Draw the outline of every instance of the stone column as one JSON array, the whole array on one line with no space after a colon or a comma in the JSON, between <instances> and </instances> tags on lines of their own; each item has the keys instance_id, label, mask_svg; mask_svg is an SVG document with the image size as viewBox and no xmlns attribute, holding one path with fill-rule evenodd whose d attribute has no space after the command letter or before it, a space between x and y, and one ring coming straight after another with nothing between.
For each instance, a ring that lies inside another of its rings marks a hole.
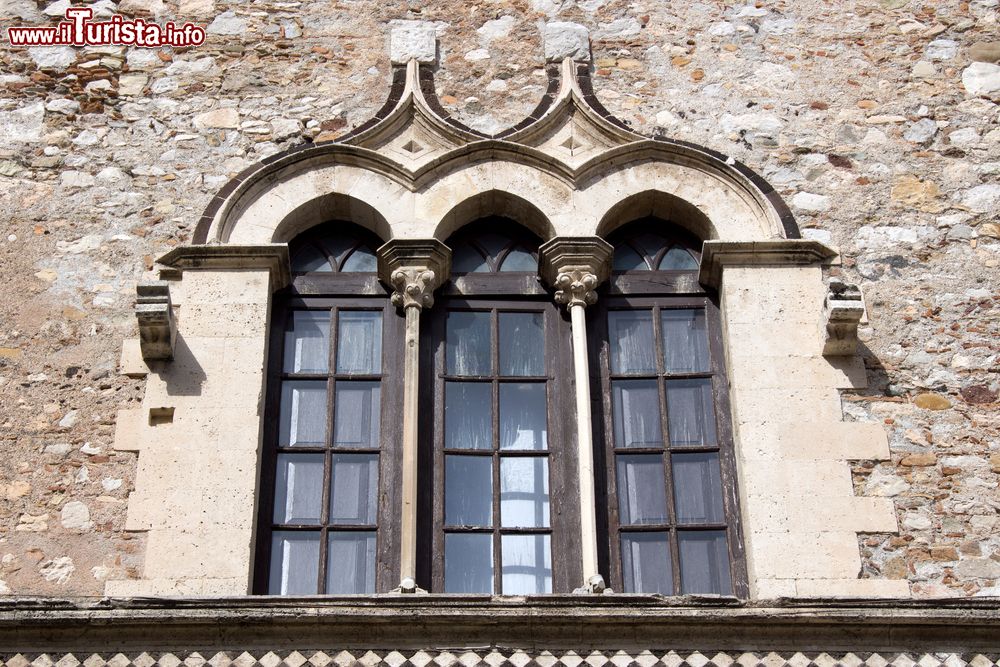
<instances>
[{"instance_id":1,"label":"stone column","mask_svg":"<svg viewBox=\"0 0 1000 667\"><path fill-rule=\"evenodd\" d=\"M405 315L404 387L403 392L401 490L402 499L400 533L400 585L397 591L403 593L425 592L416 587L417 464L419 375L419 335L421 310L433 306L433 291L445 281L450 273L451 250L437 239L423 240L393 240L378 249L378 273L381 280L393 288L392 303L403 310Z\"/></svg>"},{"instance_id":2,"label":"stone column","mask_svg":"<svg viewBox=\"0 0 1000 667\"><path fill-rule=\"evenodd\" d=\"M595 290L599 284L608 278L613 248L600 237L556 237L540 247L540 273L544 281L556 289L555 302L566 306L570 314L572 330L578 446L578 468L580 495L581 554L584 583L576 592L587 593L599 593L605 590L605 582L598 569L598 549L595 493L590 380L585 310L586 306L594 304L597 299Z\"/></svg>"}]
</instances>

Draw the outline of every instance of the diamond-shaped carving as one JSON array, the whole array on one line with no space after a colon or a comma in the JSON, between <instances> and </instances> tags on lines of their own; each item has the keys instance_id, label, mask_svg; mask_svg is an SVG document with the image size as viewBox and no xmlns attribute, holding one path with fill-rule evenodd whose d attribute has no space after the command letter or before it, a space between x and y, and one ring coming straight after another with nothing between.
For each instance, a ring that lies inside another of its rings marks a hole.
<instances>
[{"instance_id":1,"label":"diamond-shaped carving","mask_svg":"<svg viewBox=\"0 0 1000 667\"><path fill-rule=\"evenodd\" d=\"M59 659L56 663L56 667L76 667L82 663L71 653L69 653Z\"/></svg>"},{"instance_id":2,"label":"diamond-shaped carving","mask_svg":"<svg viewBox=\"0 0 1000 667\"><path fill-rule=\"evenodd\" d=\"M306 662L306 658L302 654L297 651L294 651L284 658L283 663L289 667L300 667Z\"/></svg>"},{"instance_id":3,"label":"diamond-shaped carving","mask_svg":"<svg viewBox=\"0 0 1000 667\"><path fill-rule=\"evenodd\" d=\"M731 656L725 653L719 652L712 657L712 663L718 667L729 667L735 662Z\"/></svg>"},{"instance_id":4,"label":"diamond-shaped carving","mask_svg":"<svg viewBox=\"0 0 1000 667\"><path fill-rule=\"evenodd\" d=\"M418 651L409 658L409 661L416 667L423 667L433 660L433 656L424 651Z\"/></svg>"},{"instance_id":5,"label":"diamond-shaped carving","mask_svg":"<svg viewBox=\"0 0 1000 667\"><path fill-rule=\"evenodd\" d=\"M83 663L84 667L104 667L108 663L98 654L91 654ZM10 665L9 661L7 664Z\"/></svg>"},{"instance_id":6,"label":"diamond-shaped carving","mask_svg":"<svg viewBox=\"0 0 1000 667\"><path fill-rule=\"evenodd\" d=\"M573 135L571 135L558 145L571 151L575 150L579 148L583 148L587 146L586 144Z\"/></svg>"},{"instance_id":7,"label":"diamond-shaped carving","mask_svg":"<svg viewBox=\"0 0 1000 667\"><path fill-rule=\"evenodd\" d=\"M19 653L15 655L9 660L5 662L8 667L25 667L31 663L21 654Z\"/></svg>"},{"instance_id":8,"label":"diamond-shaped carving","mask_svg":"<svg viewBox=\"0 0 1000 667\"><path fill-rule=\"evenodd\" d=\"M189 655L183 660L183 664L187 667L201 667L207 662L201 654L197 652L194 652Z\"/></svg>"},{"instance_id":9,"label":"diamond-shaped carving","mask_svg":"<svg viewBox=\"0 0 1000 667\"><path fill-rule=\"evenodd\" d=\"M493 650L482 659L491 667L499 667L507 662L507 658L501 653L496 650Z\"/></svg>"},{"instance_id":10,"label":"diamond-shaped carving","mask_svg":"<svg viewBox=\"0 0 1000 667\"><path fill-rule=\"evenodd\" d=\"M329 655L322 651L317 651L309 658L308 662L316 667L325 667L330 664L333 660Z\"/></svg>"},{"instance_id":11,"label":"diamond-shaped carving","mask_svg":"<svg viewBox=\"0 0 1000 667\"><path fill-rule=\"evenodd\" d=\"M30 663L34 667L53 667L54 662L48 654L41 654Z\"/></svg>"},{"instance_id":12,"label":"diamond-shaped carving","mask_svg":"<svg viewBox=\"0 0 1000 667\"><path fill-rule=\"evenodd\" d=\"M212 667L228 667L232 664L232 660L227 652L218 652L207 662Z\"/></svg>"},{"instance_id":13,"label":"diamond-shaped carving","mask_svg":"<svg viewBox=\"0 0 1000 667\"><path fill-rule=\"evenodd\" d=\"M157 661L160 667L177 667L183 662L178 657L171 653L163 653Z\"/></svg>"},{"instance_id":14,"label":"diamond-shaped carving","mask_svg":"<svg viewBox=\"0 0 1000 667\"><path fill-rule=\"evenodd\" d=\"M150 667L156 663L155 659L147 653L143 652L130 661L128 657L121 653L115 654L107 663L108 667L128 667L131 663L139 667Z\"/></svg>"},{"instance_id":15,"label":"diamond-shaped carving","mask_svg":"<svg viewBox=\"0 0 1000 667\"><path fill-rule=\"evenodd\" d=\"M232 663L238 667L252 667L257 663L256 659L252 655L245 651L239 655Z\"/></svg>"}]
</instances>

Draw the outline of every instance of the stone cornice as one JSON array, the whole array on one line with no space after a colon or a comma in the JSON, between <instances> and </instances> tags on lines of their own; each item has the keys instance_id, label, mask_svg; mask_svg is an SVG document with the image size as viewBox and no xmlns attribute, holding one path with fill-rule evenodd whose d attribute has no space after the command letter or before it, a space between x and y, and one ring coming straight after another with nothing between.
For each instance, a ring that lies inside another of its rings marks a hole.
<instances>
[{"instance_id":1,"label":"stone cornice","mask_svg":"<svg viewBox=\"0 0 1000 667\"><path fill-rule=\"evenodd\" d=\"M171 250L156 261L161 265L182 270L195 270L199 269L216 270L269 269L271 276L271 289L276 291L290 285L291 277L288 248L287 244L251 245L224 245L213 244L180 246Z\"/></svg>"},{"instance_id":2,"label":"stone cornice","mask_svg":"<svg viewBox=\"0 0 1000 667\"><path fill-rule=\"evenodd\" d=\"M728 598L697 597L667 598L640 595L552 596L496 598L448 595L404 596L380 595L368 597L342 598L245 597L201 599L107 599L8 598L0 601L0 644L8 653L33 651L163 649L195 646L200 649L275 648L290 646L364 646L382 649L443 646L532 646L572 648L580 654L590 648L674 648L757 651L787 650L909 651L996 651L1000 627L1000 613L997 598L928 600L808 599L743 602Z\"/></svg>"},{"instance_id":3,"label":"stone cornice","mask_svg":"<svg viewBox=\"0 0 1000 667\"><path fill-rule=\"evenodd\" d=\"M816 240L788 239L784 240L752 241L706 241L703 245L699 281L703 285L718 289L721 283L723 268L727 266L801 266L830 264L838 255L837 251Z\"/></svg>"},{"instance_id":4,"label":"stone cornice","mask_svg":"<svg viewBox=\"0 0 1000 667\"><path fill-rule=\"evenodd\" d=\"M539 273L545 282L556 289L555 302L569 306L580 304L586 306L596 302L595 288L606 280L610 274L610 263L614 248L600 237L556 237L543 244L539 249Z\"/></svg>"},{"instance_id":5,"label":"stone cornice","mask_svg":"<svg viewBox=\"0 0 1000 667\"><path fill-rule=\"evenodd\" d=\"M397 239L388 242L377 250L379 279L393 288L392 299L393 305L403 308L411 307L428 308L433 305L433 291L447 280L450 274L451 260L451 250L444 244L436 239Z\"/></svg>"}]
</instances>

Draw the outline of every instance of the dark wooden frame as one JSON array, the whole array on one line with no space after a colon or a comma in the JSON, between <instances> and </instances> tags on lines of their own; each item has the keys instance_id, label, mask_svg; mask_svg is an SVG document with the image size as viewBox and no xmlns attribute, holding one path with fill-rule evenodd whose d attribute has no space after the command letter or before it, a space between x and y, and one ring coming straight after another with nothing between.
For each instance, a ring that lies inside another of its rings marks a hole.
<instances>
[{"instance_id":1,"label":"dark wooden frame","mask_svg":"<svg viewBox=\"0 0 1000 667\"><path fill-rule=\"evenodd\" d=\"M343 448L344 453L376 453L379 457L378 508L376 530L376 592L387 592L398 584L400 539L398 532L400 504L398 485L395 481L399 478L398 462L401 458L399 414L402 406L402 343L404 335L404 321L390 304L387 292L372 273L318 273L295 276L292 286L275 295L271 322L263 435L264 445L262 453L253 583L252 591L257 594L268 594L271 559L271 537L274 530L307 530L320 532L319 592L323 592L326 575L327 534L332 530L328 522L329 488L332 454L339 450L332 446L335 383L339 379L381 380L380 445L378 450ZM290 315L293 310L331 310L330 361L327 374L315 376L296 374L294 379L327 379L327 427L326 442L323 448L296 447L278 449L278 436L282 380L289 377L282 370L284 337ZM324 500L320 525L287 526L272 523L278 453L282 451L305 453L324 453ZM382 373L378 375L345 375L337 373L334 360L337 343L336 313L341 310L373 310L382 312ZM372 530L372 526L351 526L337 524L332 531Z\"/></svg>"},{"instance_id":2,"label":"dark wooden frame","mask_svg":"<svg viewBox=\"0 0 1000 667\"><path fill-rule=\"evenodd\" d=\"M592 333L590 344L592 358L597 360L597 367L592 369L592 390L595 413L602 416L594 420L595 440L595 471L597 488L607 490L598 496L599 531L608 550L601 554L601 570L609 575L609 585L616 590L624 590L620 540L623 532L668 532L674 593L680 595L681 583L677 530L726 530L732 591L737 597L746 598L749 594L744 545L741 525L732 422L717 296L705 290L697 281L697 272L637 270L613 273L607 285L602 286L597 308L588 309L588 328ZM657 372L646 375L622 375L621 379L655 379L657 383L661 425L664 441L662 448L615 448L611 382L619 377L611 374L608 312L633 309L649 310L652 315ZM674 487L671 468L671 453L715 452L719 453L725 524L678 524L674 508ZM660 454L663 458L669 523L622 528L619 521L616 458L617 454ZM668 435L665 393L667 380L712 377L712 394L718 447L670 447ZM660 310L684 308L705 308L711 368L703 373L668 374L663 367ZM664 231L661 223L656 231L678 246L690 241ZM652 222L646 220L636 224L640 231ZM630 226L625 233L635 233L637 228ZM664 249L656 254L662 259Z\"/></svg>"}]
</instances>

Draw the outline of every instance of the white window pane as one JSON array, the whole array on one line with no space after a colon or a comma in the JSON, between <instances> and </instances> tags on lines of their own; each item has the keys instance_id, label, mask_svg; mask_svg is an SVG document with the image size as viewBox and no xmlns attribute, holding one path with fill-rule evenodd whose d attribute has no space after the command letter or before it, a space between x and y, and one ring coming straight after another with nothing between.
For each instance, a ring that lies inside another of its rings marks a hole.
<instances>
[{"instance_id":1,"label":"white window pane","mask_svg":"<svg viewBox=\"0 0 1000 667\"><path fill-rule=\"evenodd\" d=\"M500 510L502 527L521 528L543 528L549 526L549 494L548 461L546 457L514 457L506 456L501 458L500 467Z\"/></svg>"},{"instance_id":2,"label":"white window pane","mask_svg":"<svg viewBox=\"0 0 1000 667\"><path fill-rule=\"evenodd\" d=\"M277 523L286 524L318 524L321 519L323 496L324 454L287 454L283 453L278 455L273 521Z\"/></svg>"},{"instance_id":3,"label":"white window pane","mask_svg":"<svg viewBox=\"0 0 1000 667\"><path fill-rule=\"evenodd\" d=\"M445 535L445 593L493 594L493 569L492 538L491 534L469 533L450 533Z\"/></svg>"},{"instance_id":4,"label":"white window pane","mask_svg":"<svg viewBox=\"0 0 1000 667\"><path fill-rule=\"evenodd\" d=\"M378 485L378 454L334 454L332 464L330 512L330 523L335 524L363 524L372 525L376 524Z\"/></svg>"},{"instance_id":5,"label":"white window pane","mask_svg":"<svg viewBox=\"0 0 1000 667\"><path fill-rule=\"evenodd\" d=\"M501 536L502 567L502 594L511 595L547 594L552 592L552 579L550 535L505 535Z\"/></svg>"},{"instance_id":6,"label":"white window pane","mask_svg":"<svg viewBox=\"0 0 1000 667\"><path fill-rule=\"evenodd\" d=\"M445 524L449 526L476 527L492 527L492 496L493 492L492 469L492 458L488 456L471 456L449 455L445 457Z\"/></svg>"},{"instance_id":7,"label":"white window pane","mask_svg":"<svg viewBox=\"0 0 1000 667\"><path fill-rule=\"evenodd\" d=\"M711 446L716 444L716 430L711 378L668 381L667 388L668 427L670 443L673 447L696 446Z\"/></svg>"},{"instance_id":8,"label":"white window pane","mask_svg":"<svg viewBox=\"0 0 1000 667\"><path fill-rule=\"evenodd\" d=\"M493 449L492 393L492 385L484 382L447 382L445 388L445 447L449 449Z\"/></svg>"},{"instance_id":9,"label":"white window pane","mask_svg":"<svg viewBox=\"0 0 1000 667\"><path fill-rule=\"evenodd\" d=\"M613 416L616 447L663 447L663 441L660 417L660 405L657 380L620 380L612 382Z\"/></svg>"},{"instance_id":10,"label":"white window pane","mask_svg":"<svg viewBox=\"0 0 1000 667\"><path fill-rule=\"evenodd\" d=\"M282 385L279 425L279 446L324 446L326 441L327 409L327 381L284 381Z\"/></svg>"},{"instance_id":11,"label":"white window pane","mask_svg":"<svg viewBox=\"0 0 1000 667\"><path fill-rule=\"evenodd\" d=\"M309 595L317 593L320 538L319 532L305 532L275 531L272 536L271 564L269 582L269 593L277 595Z\"/></svg>"},{"instance_id":12,"label":"white window pane","mask_svg":"<svg viewBox=\"0 0 1000 667\"><path fill-rule=\"evenodd\" d=\"M678 523L722 523L724 518L721 477L718 452L677 454L672 456L672 471L676 514Z\"/></svg>"},{"instance_id":13,"label":"white window pane","mask_svg":"<svg viewBox=\"0 0 1000 667\"><path fill-rule=\"evenodd\" d=\"M452 375L469 376L483 376L492 374L491 350L490 346L491 338L491 316L489 312L448 312L446 326L446 344L447 372Z\"/></svg>"},{"instance_id":14,"label":"white window pane","mask_svg":"<svg viewBox=\"0 0 1000 667\"><path fill-rule=\"evenodd\" d=\"M698 309L674 309L661 311L664 358L664 364L667 371L672 373L705 372L710 369L705 309Z\"/></svg>"},{"instance_id":15,"label":"white window pane","mask_svg":"<svg viewBox=\"0 0 1000 667\"><path fill-rule=\"evenodd\" d=\"M621 536L623 582L625 593L657 593L667 595L673 595L673 585L668 533L628 533Z\"/></svg>"},{"instance_id":16,"label":"white window pane","mask_svg":"<svg viewBox=\"0 0 1000 667\"><path fill-rule=\"evenodd\" d=\"M383 316L381 311L340 311L338 318L337 371L341 373L360 374L377 374L381 372L381 345Z\"/></svg>"},{"instance_id":17,"label":"white window pane","mask_svg":"<svg viewBox=\"0 0 1000 667\"><path fill-rule=\"evenodd\" d=\"M619 518L621 525L661 524L668 522L666 500L665 477L662 455L619 455L616 460L619 503Z\"/></svg>"},{"instance_id":18,"label":"white window pane","mask_svg":"<svg viewBox=\"0 0 1000 667\"><path fill-rule=\"evenodd\" d=\"M732 594L727 541L725 531L678 531L678 538L682 594L712 593L726 595Z\"/></svg>"},{"instance_id":19,"label":"white window pane","mask_svg":"<svg viewBox=\"0 0 1000 667\"><path fill-rule=\"evenodd\" d=\"M539 376L545 374L543 314L539 313L499 313L499 340L500 374L506 376Z\"/></svg>"},{"instance_id":20,"label":"white window pane","mask_svg":"<svg viewBox=\"0 0 1000 667\"><path fill-rule=\"evenodd\" d=\"M326 593L334 595L353 594L371 594L375 592L376 556L376 533L372 531L329 532L328 542Z\"/></svg>"},{"instance_id":21,"label":"white window pane","mask_svg":"<svg viewBox=\"0 0 1000 667\"><path fill-rule=\"evenodd\" d=\"M499 386L500 418L500 448L506 450L545 450L547 446L547 415L546 384L539 383L504 383Z\"/></svg>"},{"instance_id":22,"label":"white window pane","mask_svg":"<svg viewBox=\"0 0 1000 667\"><path fill-rule=\"evenodd\" d=\"M609 315L609 340L611 355L611 369L614 374L652 373L656 372L656 365L652 315L652 311L611 311Z\"/></svg>"},{"instance_id":23,"label":"white window pane","mask_svg":"<svg viewBox=\"0 0 1000 667\"><path fill-rule=\"evenodd\" d=\"M329 351L330 313L326 311L293 311L290 325L285 334L283 371L290 373L326 373L328 369Z\"/></svg>"},{"instance_id":24,"label":"white window pane","mask_svg":"<svg viewBox=\"0 0 1000 667\"><path fill-rule=\"evenodd\" d=\"M335 394L334 446L363 449L375 449L379 447L380 437L380 413L381 409L380 396L381 384L376 382L337 380Z\"/></svg>"}]
</instances>

